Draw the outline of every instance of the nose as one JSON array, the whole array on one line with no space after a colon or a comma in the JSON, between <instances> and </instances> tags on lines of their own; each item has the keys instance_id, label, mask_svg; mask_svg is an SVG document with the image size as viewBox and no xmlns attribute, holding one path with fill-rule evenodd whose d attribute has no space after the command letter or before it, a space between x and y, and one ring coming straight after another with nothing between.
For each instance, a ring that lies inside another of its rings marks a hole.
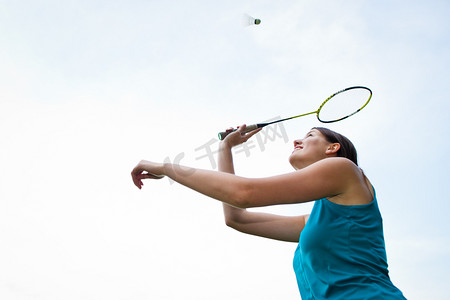
<instances>
[{"instance_id":1,"label":"nose","mask_svg":"<svg viewBox=\"0 0 450 300\"><path fill-rule=\"evenodd\" d=\"M302 139L296 139L298 140L294 140L294 147L298 145L302 144Z\"/></svg>"}]
</instances>

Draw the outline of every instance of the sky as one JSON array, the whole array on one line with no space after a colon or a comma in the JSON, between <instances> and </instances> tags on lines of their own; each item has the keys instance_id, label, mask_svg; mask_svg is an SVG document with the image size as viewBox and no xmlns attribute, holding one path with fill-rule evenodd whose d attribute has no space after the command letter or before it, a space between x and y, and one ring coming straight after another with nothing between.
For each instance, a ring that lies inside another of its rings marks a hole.
<instances>
[{"instance_id":1,"label":"sky","mask_svg":"<svg viewBox=\"0 0 450 300\"><path fill-rule=\"evenodd\" d=\"M194 167L216 170L217 133L231 126L255 123L312 111L329 95L348 86L363 85L372 88L374 98L362 112L346 120L326 126L349 137L357 147L360 165L376 189L383 220L390 277L409 299L448 299L450 258L449 203L446 195L449 179L448 136L450 107L445 90L449 83L450 43L450 2L442 0L412 1L323 0L286 1L138 1L0 0L0 299L115 299L300 299L291 262L296 245L241 234L225 226L220 203L166 179L147 182L141 191L132 184L130 171L142 159L174 162ZM293 140L303 136L311 127L323 125L311 115L266 128L245 146L235 149L236 173L250 178L293 172L288 162ZM253 209L286 215L309 214L313 203ZM244 13L261 19L261 25L242 26Z\"/></svg>"}]
</instances>

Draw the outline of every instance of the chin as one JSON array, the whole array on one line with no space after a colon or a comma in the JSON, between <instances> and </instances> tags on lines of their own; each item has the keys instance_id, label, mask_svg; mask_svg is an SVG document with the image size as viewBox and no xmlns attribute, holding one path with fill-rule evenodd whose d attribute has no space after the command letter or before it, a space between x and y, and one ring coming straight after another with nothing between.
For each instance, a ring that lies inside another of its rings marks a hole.
<instances>
[{"instance_id":1,"label":"chin","mask_svg":"<svg viewBox=\"0 0 450 300\"><path fill-rule=\"evenodd\" d=\"M292 167L296 170L300 169L296 166L296 161L294 157L293 156L292 154L289 158L289 162Z\"/></svg>"}]
</instances>

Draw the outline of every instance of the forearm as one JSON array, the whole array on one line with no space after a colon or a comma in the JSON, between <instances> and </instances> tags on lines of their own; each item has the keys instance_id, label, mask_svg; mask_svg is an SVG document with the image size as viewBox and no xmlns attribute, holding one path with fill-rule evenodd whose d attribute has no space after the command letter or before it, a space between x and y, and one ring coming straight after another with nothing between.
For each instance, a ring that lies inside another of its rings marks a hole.
<instances>
[{"instance_id":1,"label":"forearm","mask_svg":"<svg viewBox=\"0 0 450 300\"><path fill-rule=\"evenodd\" d=\"M220 172L224 172L232 174L235 174L233 161L232 150L231 146L227 145L225 142L221 142L219 146L218 159L218 169Z\"/></svg>"},{"instance_id":2,"label":"forearm","mask_svg":"<svg viewBox=\"0 0 450 300\"><path fill-rule=\"evenodd\" d=\"M218 165L218 170L222 172L233 174L235 173L234 168L232 152L232 148L224 142L221 142L219 146ZM239 217L245 209L240 208L230 205L226 203L223 203L223 210L224 214L225 222L228 226L233 226L235 220L239 218Z\"/></svg>"},{"instance_id":3,"label":"forearm","mask_svg":"<svg viewBox=\"0 0 450 300\"><path fill-rule=\"evenodd\" d=\"M241 207L245 205L244 196L245 187L247 179L223 172L219 172L192 168L168 163L163 164L163 174L175 181L189 188L205 195L233 206Z\"/></svg>"}]
</instances>

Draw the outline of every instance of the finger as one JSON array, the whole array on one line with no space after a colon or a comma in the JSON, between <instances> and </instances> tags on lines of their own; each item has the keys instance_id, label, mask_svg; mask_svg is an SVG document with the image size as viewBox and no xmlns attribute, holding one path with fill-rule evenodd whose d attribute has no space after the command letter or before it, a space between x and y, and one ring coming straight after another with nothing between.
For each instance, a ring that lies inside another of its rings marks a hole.
<instances>
[{"instance_id":1,"label":"finger","mask_svg":"<svg viewBox=\"0 0 450 300\"><path fill-rule=\"evenodd\" d=\"M148 174L145 174L144 173L136 175L136 179L139 180L146 179L150 178Z\"/></svg>"},{"instance_id":2,"label":"finger","mask_svg":"<svg viewBox=\"0 0 450 300\"><path fill-rule=\"evenodd\" d=\"M263 128L258 128L253 130L249 132L248 132L246 136L250 137L249 138L261 131Z\"/></svg>"},{"instance_id":3,"label":"finger","mask_svg":"<svg viewBox=\"0 0 450 300\"><path fill-rule=\"evenodd\" d=\"M133 181L134 185L140 189L143 184L141 180L136 178L133 178Z\"/></svg>"},{"instance_id":4,"label":"finger","mask_svg":"<svg viewBox=\"0 0 450 300\"><path fill-rule=\"evenodd\" d=\"M152 179L161 179L165 177L165 175L160 175L152 174L148 174L150 175Z\"/></svg>"},{"instance_id":5,"label":"finger","mask_svg":"<svg viewBox=\"0 0 450 300\"><path fill-rule=\"evenodd\" d=\"M139 170L137 166L134 170L133 168L132 174L131 172L133 183L140 189L142 186L143 185L141 180L140 175L142 175L142 171Z\"/></svg>"},{"instance_id":6,"label":"finger","mask_svg":"<svg viewBox=\"0 0 450 300\"><path fill-rule=\"evenodd\" d=\"M249 133L246 134L244 138L245 140L246 141L252 137L252 136L256 134L262 130L262 128L258 128L254 130L249 132Z\"/></svg>"},{"instance_id":7,"label":"finger","mask_svg":"<svg viewBox=\"0 0 450 300\"><path fill-rule=\"evenodd\" d=\"M138 186L137 178L136 177L134 173L134 172L131 173L133 184L134 182L134 185Z\"/></svg>"},{"instance_id":8,"label":"finger","mask_svg":"<svg viewBox=\"0 0 450 300\"><path fill-rule=\"evenodd\" d=\"M242 125L237 127L237 131L240 132L241 135L245 134L246 124L242 124Z\"/></svg>"},{"instance_id":9,"label":"finger","mask_svg":"<svg viewBox=\"0 0 450 300\"><path fill-rule=\"evenodd\" d=\"M136 178L135 177L133 181L135 185L135 186L139 188L140 190L142 186L143 185L142 180Z\"/></svg>"},{"instance_id":10,"label":"finger","mask_svg":"<svg viewBox=\"0 0 450 300\"><path fill-rule=\"evenodd\" d=\"M166 177L163 175L158 175L150 173L144 173L139 175L138 174L138 178L143 179L160 179Z\"/></svg>"}]
</instances>

